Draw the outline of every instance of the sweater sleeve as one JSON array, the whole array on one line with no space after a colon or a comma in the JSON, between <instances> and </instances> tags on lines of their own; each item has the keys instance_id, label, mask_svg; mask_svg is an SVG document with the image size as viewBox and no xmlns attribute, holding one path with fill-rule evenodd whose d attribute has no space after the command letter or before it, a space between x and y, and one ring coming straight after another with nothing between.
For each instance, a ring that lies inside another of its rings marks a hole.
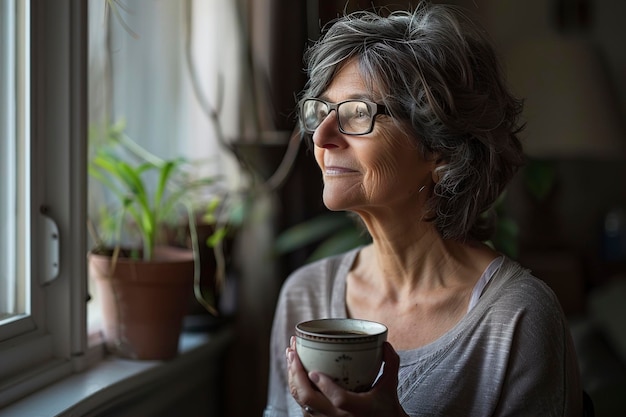
<instances>
[{"instance_id":1,"label":"sweater sleeve","mask_svg":"<svg viewBox=\"0 0 626 417\"><path fill-rule=\"evenodd\" d=\"M503 304L518 305L522 303L527 306L514 316L514 334L511 342L505 378L495 416L559 416L576 417L582 415L582 390L579 378L578 366L574 347L566 320L560 308L559 302L552 291L541 281L533 277L517 283L517 287Z\"/></svg>"},{"instance_id":2,"label":"sweater sleeve","mask_svg":"<svg viewBox=\"0 0 626 417\"><path fill-rule=\"evenodd\" d=\"M287 326L286 301L282 289L275 312L270 341L270 351L269 374L267 406L262 417L284 417L288 416L287 407L287 398L288 390L286 376L287 374L285 354L285 350L289 342L289 337L287 333Z\"/></svg>"},{"instance_id":3,"label":"sweater sleeve","mask_svg":"<svg viewBox=\"0 0 626 417\"><path fill-rule=\"evenodd\" d=\"M319 318L331 317L333 313L332 305L334 296L343 299L341 294L333 294L338 274L342 274L353 258L356 252L352 252L325 259L302 267L294 272L285 282L280 292L274 316L270 341L269 383L266 408L264 412L264 417L284 417L302 413L289 393L285 352L291 337L295 332L295 325L301 321Z\"/></svg>"}]
</instances>

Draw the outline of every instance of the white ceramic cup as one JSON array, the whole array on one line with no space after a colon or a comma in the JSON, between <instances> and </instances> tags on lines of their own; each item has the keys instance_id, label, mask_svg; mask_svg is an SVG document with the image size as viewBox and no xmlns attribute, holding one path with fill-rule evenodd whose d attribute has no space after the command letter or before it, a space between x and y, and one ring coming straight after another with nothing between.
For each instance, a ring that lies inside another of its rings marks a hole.
<instances>
[{"instance_id":1,"label":"white ceramic cup","mask_svg":"<svg viewBox=\"0 0 626 417\"><path fill-rule=\"evenodd\" d=\"M296 325L296 350L302 364L307 372L317 371L329 376L339 385L348 390L356 392L363 392L370 389L379 373L382 363L383 343L387 338L388 331L386 326L380 323L365 320L342 318L332 318L314 320L302 322Z\"/></svg>"}]
</instances>

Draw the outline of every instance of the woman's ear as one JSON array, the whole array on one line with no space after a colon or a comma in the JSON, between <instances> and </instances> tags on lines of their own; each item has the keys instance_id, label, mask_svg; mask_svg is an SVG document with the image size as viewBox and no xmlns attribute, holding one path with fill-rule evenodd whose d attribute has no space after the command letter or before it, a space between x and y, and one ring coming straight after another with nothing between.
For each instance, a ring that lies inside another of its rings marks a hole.
<instances>
[{"instance_id":1,"label":"woman's ear","mask_svg":"<svg viewBox=\"0 0 626 417\"><path fill-rule=\"evenodd\" d=\"M433 160L433 168L431 172L432 179L433 183L437 184L440 181L443 169L446 164L446 161L442 158L438 156Z\"/></svg>"},{"instance_id":2,"label":"woman's ear","mask_svg":"<svg viewBox=\"0 0 626 417\"><path fill-rule=\"evenodd\" d=\"M432 181L436 184L439 182L440 178L439 168L437 165L432 171Z\"/></svg>"}]
</instances>

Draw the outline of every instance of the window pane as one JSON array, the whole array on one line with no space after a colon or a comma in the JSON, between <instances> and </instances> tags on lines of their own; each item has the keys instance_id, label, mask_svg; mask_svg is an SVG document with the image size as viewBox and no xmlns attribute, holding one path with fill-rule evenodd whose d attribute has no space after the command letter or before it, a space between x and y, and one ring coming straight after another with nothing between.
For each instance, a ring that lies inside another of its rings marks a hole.
<instances>
[{"instance_id":1,"label":"window pane","mask_svg":"<svg viewBox=\"0 0 626 417\"><path fill-rule=\"evenodd\" d=\"M0 68L0 97L4 111L0 113L0 213L0 244L0 324L27 312L28 305L27 301L28 291L26 284L25 251L29 238L26 198L29 194L26 186L29 182L27 177L28 167L27 162L28 150L25 139L28 133L26 129L27 125L28 88L25 82L28 69L24 19L17 18L24 14L16 8L17 3L3 0L0 4L0 55L2 64Z\"/></svg>"}]
</instances>

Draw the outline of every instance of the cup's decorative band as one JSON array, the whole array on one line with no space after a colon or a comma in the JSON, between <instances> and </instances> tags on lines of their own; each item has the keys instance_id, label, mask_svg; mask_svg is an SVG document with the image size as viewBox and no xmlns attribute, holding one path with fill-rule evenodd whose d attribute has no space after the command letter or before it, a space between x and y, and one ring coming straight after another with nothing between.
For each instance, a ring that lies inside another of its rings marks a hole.
<instances>
[{"instance_id":1,"label":"cup's decorative band","mask_svg":"<svg viewBox=\"0 0 626 417\"><path fill-rule=\"evenodd\" d=\"M320 341L328 343L340 343L344 344L349 343L354 343L375 342L379 336L375 335L343 335L339 336L335 335L329 335L321 333L317 334L309 333L296 330L296 336L306 340L316 341Z\"/></svg>"},{"instance_id":2,"label":"cup's decorative band","mask_svg":"<svg viewBox=\"0 0 626 417\"><path fill-rule=\"evenodd\" d=\"M387 327L380 323L365 320L336 318L338 319L324 319L312 320L299 323L295 328L296 336L305 340L328 343L338 343L345 344L374 342L378 341L380 337L386 337Z\"/></svg>"}]
</instances>

